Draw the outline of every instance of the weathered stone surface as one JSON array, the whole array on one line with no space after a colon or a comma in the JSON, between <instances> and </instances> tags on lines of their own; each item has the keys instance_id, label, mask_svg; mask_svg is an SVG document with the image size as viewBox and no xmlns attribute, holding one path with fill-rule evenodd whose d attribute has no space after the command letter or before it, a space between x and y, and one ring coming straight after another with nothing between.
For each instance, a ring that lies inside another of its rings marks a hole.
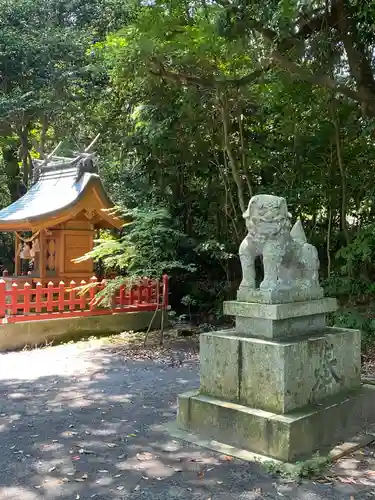
<instances>
[{"instance_id":1,"label":"weathered stone surface","mask_svg":"<svg viewBox=\"0 0 375 500\"><path fill-rule=\"evenodd\" d=\"M256 339L243 339L241 348L242 358L241 365L240 394L239 401L243 404L260 409L272 411L279 413L286 413L303 407L309 404L320 403L329 396L356 389L360 386L360 374L361 360L360 356L361 332L357 330L327 328L328 333L320 337L311 337L301 341L287 342L269 342Z\"/></svg>"},{"instance_id":2,"label":"weathered stone surface","mask_svg":"<svg viewBox=\"0 0 375 500\"><path fill-rule=\"evenodd\" d=\"M251 198L247 209L243 214L248 232L247 236L240 245L239 252L243 275L240 289L255 289L255 257L263 256L264 278L260 286L260 290L271 291L298 289L307 291L319 289L318 275L319 263L317 251L315 247L307 243L305 235L300 221L296 222L292 229L285 198L269 195L257 195Z\"/></svg>"},{"instance_id":3,"label":"weathered stone surface","mask_svg":"<svg viewBox=\"0 0 375 500\"><path fill-rule=\"evenodd\" d=\"M249 318L258 318L279 320L297 317L310 316L318 314L324 314L338 310L337 309L337 301L333 298L324 298L322 299L302 302L275 304L252 303L237 301L227 301L223 303L223 311L225 315L241 316Z\"/></svg>"},{"instance_id":4,"label":"weathered stone surface","mask_svg":"<svg viewBox=\"0 0 375 500\"><path fill-rule=\"evenodd\" d=\"M179 427L198 434L203 438L214 439L223 443L284 461L290 462L309 456L317 451L324 451L326 447L330 447L349 436L361 430L366 418L373 419L373 415L366 415L366 399L375 395L372 387L364 387L359 390L337 397L332 397L324 402L321 406L308 408L301 412L282 415L251 408L205 396L187 396L190 402L189 409L190 418L186 428L186 422L177 422Z\"/></svg>"},{"instance_id":5,"label":"weathered stone surface","mask_svg":"<svg viewBox=\"0 0 375 500\"><path fill-rule=\"evenodd\" d=\"M200 338L200 391L216 397L220 397L230 401L238 399L239 377L239 361L240 339L233 337L229 339L227 337L208 333L209 334L202 334Z\"/></svg>"},{"instance_id":6,"label":"weathered stone surface","mask_svg":"<svg viewBox=\"0 0 375 500\"><path fill-rule=\"evenodd\" d=\"M281 289L275 290L261 290L242 286L239 289L237 293L237 299L238 301L259 303L272 304L299 302L314 300L320 299L324 297L324 292L323 288L319 286L314 288L313 287L305 288L293 288L285 290Z\"/></svg>"},{"instance_id":7,"label":"weathered stone surface","mask_svg":"<svg viewBox=\"0 0 375 500\"><path fill-rule=\"evenodd\" d=\"M196 391L189 391L178 396L178 406L177 419L179 426L179 428L184 429L189 429L190 421L190 407L191 397L200 395L197 389Z\"/></svg>"},{"instance_id":8,"label":"weathered stone surface","mask_svg":"<svg viewBox=\"0 0 375 500\"><path fill-rule=\"evenodd\" d=\"M201 380L200 393L267 411L286 413L313 403L319 403L329 396L358 388L360 384L360 355L361 333L357 330L330 328L326 327L326 335L309 337L299 341L279 342L236 336L234 331L226 332L209 332L201 335Z\"/></svg>"},{"instance_id":9,"label":"weathered stone surface","mask_svg":"<svg viewBox=\"0 0 375 500\"><path fill-rule=\"evenodd\" d=\"M13 324L11 323L0 325L0 351L4 351L22 348L26 346L42 344L49 342L60 341L68 339L77 339L87 335L96 335L112 333L119 333L132 330L136 331L147 329L152 320L152 328L159 328L161 322L162 314L164 314L164 326L168 320L167 312L157 311L155 316L153 312L145 311L112 314L110 315L52 319L48 320L28 321Z\"/></svg>"},{"instance_id":10,"label":"weathered stone surface","mask_svg":"<svg viewBox=\"0 0 375 500\"><path fill-rule=\"evenodd\" d=\"M236 331L239 336L257 337L267 339L283 340L298 337L305 337L316 332L323 332L326 328L326 314L315 315L277 320L257 318L249 318L241 316L236 316Z\"/></svg>"}]
</instances>

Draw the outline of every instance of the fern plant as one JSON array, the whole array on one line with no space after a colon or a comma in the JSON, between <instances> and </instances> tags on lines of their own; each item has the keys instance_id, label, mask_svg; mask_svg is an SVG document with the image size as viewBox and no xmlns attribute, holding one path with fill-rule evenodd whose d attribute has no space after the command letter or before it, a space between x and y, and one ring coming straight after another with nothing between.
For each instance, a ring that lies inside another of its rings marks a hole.
<instances>
[{"instance_id":1,"label":"fern plant","mask_svg":"<svg viewBox=\"0 0 375 500\"><path fill-rule=\"evenodd\" d=\"M76 261L91 259L95 262L99 261L107 273L116 274L115 278L107 280L105 288L98 294L98 298L108 304L116 291L123 285L130 286L142 277L159 278L165 273L169 274L177 270L183 270L189 272L195 272L195 266L187 261L187 249L191 247L190 241L185 234L178 230L170 214L165 209L147 210L137 209L123 213L123 219L132 221L125 225L119 237L104 233L101 238L95 242L94 249Z\"/></svg>"}]
</instances>

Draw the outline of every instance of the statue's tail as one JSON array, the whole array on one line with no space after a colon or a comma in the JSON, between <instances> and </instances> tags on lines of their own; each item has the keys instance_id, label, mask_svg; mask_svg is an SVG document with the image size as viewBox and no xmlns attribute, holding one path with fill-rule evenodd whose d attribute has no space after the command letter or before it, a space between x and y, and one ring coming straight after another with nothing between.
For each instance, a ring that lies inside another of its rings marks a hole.
<instances>
[{"instance_id":1,"label":"statue's tail","mask_svg":"<svg viewBox=\"0 0 375 500\"><path fill-rule=\"evenodd\" d=\"M290 232L292 239L293 239L302 243L306 243L307 241L302 224L300 220L297 220Z\"/></svg>"}]
</instances>

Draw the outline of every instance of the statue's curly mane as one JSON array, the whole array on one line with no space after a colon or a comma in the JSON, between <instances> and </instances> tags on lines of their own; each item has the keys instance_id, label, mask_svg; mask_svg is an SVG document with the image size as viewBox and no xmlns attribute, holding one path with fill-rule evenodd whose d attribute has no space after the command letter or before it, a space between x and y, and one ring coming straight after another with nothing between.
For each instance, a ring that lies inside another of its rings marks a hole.
<instances>
[{"instance_id":1,"label":"statue's curly mane","mask_svg":"<svg viewBox=\"0 0 375 500\"><path fill-rule=\"evenodd\" d=\"M291 238L290 233L290 229L291 227L289 217L283 217L279 221L279 225L275 222L259 222L257 219L254 223L254 214L253 216L248 217L246 222L247 222L248 233L252 238L256 242L263 242L264 239L270 240L271 239L276 240L280 239ZM269 230L263 233L261 230L262 224L268 224L268 228L274 223L275 225L275 232L270 232ZM280 212L276 215L282 215Z\"/></svg>"}]
</instances>

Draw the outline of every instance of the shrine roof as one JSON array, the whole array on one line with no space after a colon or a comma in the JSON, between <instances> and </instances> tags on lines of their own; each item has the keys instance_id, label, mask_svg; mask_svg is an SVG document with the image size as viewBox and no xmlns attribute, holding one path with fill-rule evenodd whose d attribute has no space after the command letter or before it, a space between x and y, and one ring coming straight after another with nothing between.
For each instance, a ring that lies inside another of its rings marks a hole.
<instances>
[{"instance_id":1,"label":"shrine roof","mask_svg":"<svg viewBox=\"0 0 375 500\"><path fill-rule=\"evenodd\" d=\"M95 210L99 218L105 222L104 227L122 227L124 223L121 219L107 212L114 206L106 192L94 165L92 154L80 153L74 158L68 158L52 156L48 161L34 160L34 179L32 185L25 195L4 209L0 210L0 230L13 230L34 228L42 225L51 226L72 218L84 209Z\"/></svg>"}]
</instances>

